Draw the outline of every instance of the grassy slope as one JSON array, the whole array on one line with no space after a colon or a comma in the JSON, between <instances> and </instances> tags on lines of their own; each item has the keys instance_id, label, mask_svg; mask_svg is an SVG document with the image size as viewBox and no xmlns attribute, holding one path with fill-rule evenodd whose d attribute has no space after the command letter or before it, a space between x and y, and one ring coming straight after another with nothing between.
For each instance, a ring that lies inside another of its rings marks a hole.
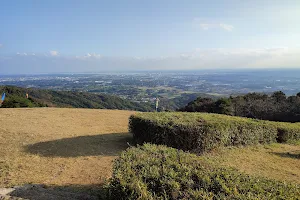
<instances>
[{"instance_id":1,"label":"grassy slope","mask_svg":"<svg viewBox=\"0 0 300 200\"><path fill-rule=\"evenodd\" d=\"M27 183L40 183L48 185L66 186L67 185L94 186L102 183L102 181L111 175L112 160L114 160L120 152L128 147L127 142L131 142L131 136L127 133L128 127L128 117L134 112L124 111L100 110L72 109L44 108L35 108L33 109L1 109L0 116L0 187L4 187L12 185L19 185ZM300 161L299 157L300 145L277 144L262 146L225 149L205 155L206 158L226 166L232 166L253 175L260 175L280 180L292 181L300 183Z\"/></svg>"}]
</instances>

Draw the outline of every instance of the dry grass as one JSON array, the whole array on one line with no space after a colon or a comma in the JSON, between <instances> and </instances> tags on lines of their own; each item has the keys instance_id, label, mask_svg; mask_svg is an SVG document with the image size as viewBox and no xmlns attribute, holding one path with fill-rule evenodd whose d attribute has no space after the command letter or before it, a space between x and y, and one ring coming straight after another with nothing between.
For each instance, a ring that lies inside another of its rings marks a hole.
<instances>
[{"instance_id":1,"label":"dry grass","mask_svg":"<svg viewBox=\"0 0 300 200\"><path fill-rule=\"evenodd\" d=\"M252 146L241 148L234 147L228 148L219 149L214 152L209 153L203 156L204 157L212 162L219 164L219 165L232 167L251 175L268 177L269 178L284 181L289 181L297 183L300 183L300 144L296 145L281 144L275 143L270 145L262 145Z\"/></svg>"},{"instance_id":2,"label":"dry grass","mask_svg":"<svg viewBox=\"0 0 300 200\"><path fill-rule=\"evenodd\" d=\"M53 185L90 185L101 184L105 179L111 175L112 162L121 151L127 148L127 142L131 140L131 136L128 133L128 118L133 112L128 111L106 110L72 109L38 108L32 109L0 109L0 187L4 187L29 183Z\"/></svg>"},{"instance_id":3,"label":"dry grass","mask_svg":"<svg viewBox=\"0 0 300 200\"><path fill-rule=\"evenodd\" d=\"M30 183L61 186L76 185L87 187L98 185L111 175L112 162L118 155L123 150L127 148L127 141L131 142L131 137L128 133L128 118L134 112L126 111L77 109L47 108L35 108L33 109L0 109L0 187L5 187ZM292 181L300 183L300 145L275 144L273 145L225 149L205 155L207 159L222 165L235 167L247 173L282 180Z\"/></svg>"}]
</instances>

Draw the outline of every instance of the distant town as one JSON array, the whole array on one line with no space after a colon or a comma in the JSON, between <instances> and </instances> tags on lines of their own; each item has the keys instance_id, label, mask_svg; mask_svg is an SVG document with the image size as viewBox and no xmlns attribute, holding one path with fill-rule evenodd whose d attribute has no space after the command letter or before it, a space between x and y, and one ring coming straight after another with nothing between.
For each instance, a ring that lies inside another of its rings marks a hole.
<instances>
[{"instance_id":1,"label":"distant town","mask_svg":"<svg viewBox=\"0 0 300 200\"><path fill-rule=\"evenodd\" d=\"M185 71L143 72L119 73L76 74L53 74L31 75L0 75L0 85L13 85L23 87L28 87L44 89L71 91L79 91L95 93L103 93L116 95L122 98L138 102L146 102L153 101L158 97L170 99L178 97L181 95L192 94L205 94L213 96L226 96L238 94L243 94L251 92L269 93L280 90L284 92L288 95L293 95L300 91L300 70L284 70L250 70L239 71L229 70L220 71L215 70L199 71Z\"/></svg>"}]
</instances>

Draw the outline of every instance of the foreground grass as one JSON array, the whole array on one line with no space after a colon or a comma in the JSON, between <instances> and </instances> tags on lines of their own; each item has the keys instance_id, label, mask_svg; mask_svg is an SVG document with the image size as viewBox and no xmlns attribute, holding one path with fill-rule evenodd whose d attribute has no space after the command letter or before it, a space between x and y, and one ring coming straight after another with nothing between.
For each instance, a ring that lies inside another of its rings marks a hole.
<instances>
[{"instance_id":1,"label":"foreground grass","mask_svg":"<svg viewBox=\"0 0 300 200\"><path fill-rule=\"evenodd\" d=\"M268 145L260 145L244 147L238 147L222 148L209 153L204 154L201 157L214 164L221 166L228 167L232 167L237 169L250 175L266 177L274 179L281 181L285 181L292 182L300 184L300 144L291 145L287 144L281 144L276 143Z\"/></svg>"},{"instance_id":2,"label":"foreground grass","mask_svg":"<svg viewBox=\"0 0 300 200\"><path fill-rule=\"evenodd\" d=\"M112 199L194 199L203 199L207 200L220 199L246 199L299 199L300 195L300 184L293 184L261 177L254 176L250 176L235 169L220 166L207 161L204 157L199 157L194 154L190 154L176 149L158 145L146 144L137 148L131 148L126 151L116 160L113 172L113 176L108 186L108 196Z\"/></svg>"},{"instance_id":3,"label":"foreground grass","mask_svg":"<svg viewBox=\"0 0 300 200\"><path fill-rule=\"evenodd\" d=\"M120 153L128 147L127 142L131 142L132 136L128 133L128 118L134 112L126 111L75 109L35 108L33 109L0 109L0 187L7 187L31 183L36 184L42 184L59 189L63 188L88 191L99 188L104 181L112 175L112 161L116 159ZM248 174L273 178L279 180L300 183L300 161L299 156L300 146L299 142L298 145L279 144L251 146L243 148L225 148L203 155L204 159L220 165L233 167Z\"/></svg>"},{"instance_id":4,"label":"foreground grass","mask_svg":"<svg viewBox=\"0 0 300 200\"><path fill-rule=\"evenodd\" d=\"M70 185L83 186L98 185L111 176L112 161L124 150L128 147L127 142L131 140L131 136L128 132L128 117L134 112L126 111L74 109L36 108L34 109L0 109L0 187L6 187L31 183L61 186Z\"/></svg>"}]
</instances>

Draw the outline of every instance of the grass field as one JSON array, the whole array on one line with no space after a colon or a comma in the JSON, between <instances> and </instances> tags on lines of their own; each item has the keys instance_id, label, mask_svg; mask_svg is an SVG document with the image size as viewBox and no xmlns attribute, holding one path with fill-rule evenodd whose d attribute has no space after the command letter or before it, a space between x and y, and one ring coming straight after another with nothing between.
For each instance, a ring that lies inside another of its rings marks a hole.
<instances>
[{"instance_id":1,"label":"grass field","mask_svg":"<svg viewBox=\"0 0 300 200\"><path fill-rule=\"evenodd\" d=\"M128 142L131 143L132 136L128 132L128 117L135 112L128 111L106 110L76 109L48 108L35 108L31 109L0 109L0 188L31 183L36 184L54 185L58 187L71 186L78 187L95 188L102 184L104 180L110 177L112 168L112 161L118 156L120 152L128 147ZM300 145L276 144L267 145L253 146L242 148L225 148L205 154L204 157L212 162L216 162L222 165L234 167L249 174L300 183Z\"/></svg>"},{"instance_id":2,"label":"grass field","mask_svg":"<svg viewBox=\"0 0 300 200\"><path fill-rule=\"evenodd\" d=\"M203 155L203 157L216 164L223 166L236 168L242 172L252 175L257 176L261 176L273 179L284 181L288 181L300 184L300 145L294 145L274 143L269 145L261 145L251 146L239 148L240 147L223 148Z\"/></svg>"},{"instance_id":3,"label":"grass field","mask_svg":"<svg viewBox=\"0 0 300 200\"><path fill-rule=\"evenodd\" d=\"M29 183L56 185L82 185L84 186L101 184L111 173L112 162L120 152L128 147L131 137L128 133L128 118L133 112L128 111L73 109L37 108L33 109L0 109L0 169L0 187L4 187Z\"/></svg>"}]
</instances>

